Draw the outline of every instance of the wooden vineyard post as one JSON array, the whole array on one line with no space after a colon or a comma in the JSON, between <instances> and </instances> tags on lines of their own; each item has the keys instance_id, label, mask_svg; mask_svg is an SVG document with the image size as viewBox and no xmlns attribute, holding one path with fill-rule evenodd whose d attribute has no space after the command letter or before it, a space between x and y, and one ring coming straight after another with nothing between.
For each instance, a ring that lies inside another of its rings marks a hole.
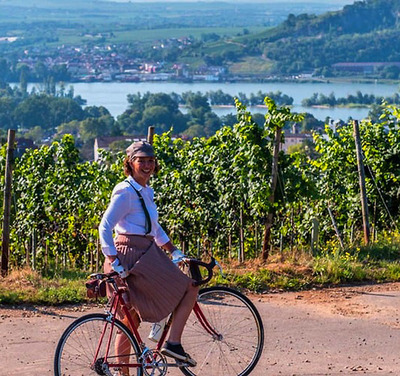
<instances>
[{"instance_id":1,"label":"wooden vineyard post","mask_svg":"<svg viewBox=\"0 0 400 376\"><path fill-rule=\"evenodd\" d=\"M240 208L240 220L239 239L239 245L238 262L240 263L244 262L244 230L243 225L244 227L243 218L243 210L244 209Z\"/></svg>"},{"instance_id":2,"label":"wooden vineyard post","mask_svg":"<svg viewBox=\"0 0 400 376\"><path fill-rule=\"evenodd\" d=\"M356 119L353 123L353 127L355 142L357 158L357 162L359 178L362 212L363 223L364 237L364 241L365 245L368 245L370 240L368 206L366 191L365 182L365 173L363 161L360 132L359 131L359 124Z\"/></svg>"},{"instance_id":3,"label":"wooden vineyard post","mask_svg":"<svg viewBox=\"0 0 400 376\"><path fill-rule=\"evenodd\" d=\"M313 218L312 221L311 243L311 251L313 256L315 256L318 249L319 235L319 221L315 218Z\"/></svg>"},{"instance_id":4,"label":"wooden vineyard post","mask_svg":"<svg viewBox=\"0 0 400 376\"><path fill-rule=\"evenodd\" d=\"M153 144L153 139L155 131L155 130L154 126L149 126L148 129L147 142L151 144Z\"/></svg>"},{"instance_id":5,"label":"wooden vineyard post","mask_svg":"<svg viewBox=\"0 0 400 376\"><path fill-rule=\"evenodd\" d=\"M8 129L7 152L6 158L5 181L4 193L3 208L3 216L2 239L2 244L1 248L2 252L1 263L1 274L4 278L8 273L9 257L10 224L11 201L12 187L12 166L13 156L15 137L15 130Z\"/></svg>"}]
</instances>

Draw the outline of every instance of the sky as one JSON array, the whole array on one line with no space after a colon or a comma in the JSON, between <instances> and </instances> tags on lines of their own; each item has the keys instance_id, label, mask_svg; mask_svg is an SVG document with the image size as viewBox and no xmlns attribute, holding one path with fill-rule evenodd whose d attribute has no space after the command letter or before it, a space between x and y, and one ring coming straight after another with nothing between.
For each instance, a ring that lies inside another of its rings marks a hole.
<instances>
[{"instance_id":1,"label":"sky","mask_svg":"<svg viewBox=\"0 0 400 376\"><path fill-rule=\"evenodd\" d=\"M323 0L325 1L317 0L108 0L106 1L123 2L133 2L131 3L139 2L137 3L144 2L176 2L180 3L189 2L220 2L239 3L243 3L245 2L252 3L299 3L297 4L304 3L326 3L346 5L347 4L353 4L355 0Z\"/></svg>"}]
</instances>

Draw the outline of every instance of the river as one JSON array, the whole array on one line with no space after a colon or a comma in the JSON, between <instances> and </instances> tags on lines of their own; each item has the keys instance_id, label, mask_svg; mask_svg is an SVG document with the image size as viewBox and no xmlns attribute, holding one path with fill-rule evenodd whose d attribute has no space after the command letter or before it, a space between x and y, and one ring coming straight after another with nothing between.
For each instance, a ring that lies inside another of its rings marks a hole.
<instances>
[{"instance_id":1,"label":"river","mask_svg":"<svg viewBox=\"0 0 400 376\"><path fill-rule=\"evenodd\" d=\"M293 112L307 112L313 114L318 120L324 120L328 117L335 119L347 120L350 116L354 119L362 119L368 116L369 108L313 108L301 106L301 100L311 97L313 93L322 93L326 95L334 93L336 98L345 97L350 94L354 94L358 91L364 94L370 94L387 97L392 95L399 91L399 85L395 84L371 83L333 83L309 82L305 83L287 82L255 83L207 83L201 82L189 83L155 82L122 83L116 82L98 83L73 83L75 95L79 95L87 101L87 105L105 106L115 118L128 108L127 95L148 92L152 93L163 92L168 94L174 92L179 94L189 91L205 93L205 92L221 90L232 95L237 95L241 92L248 96L252 93L257 93L260 89L263 93L280 91L294 98ZM219 107L212 110L220 116L235 112L234 108ZM248 108L253 113L266 111L264 108Z\"/></svg>"}]
</instances>

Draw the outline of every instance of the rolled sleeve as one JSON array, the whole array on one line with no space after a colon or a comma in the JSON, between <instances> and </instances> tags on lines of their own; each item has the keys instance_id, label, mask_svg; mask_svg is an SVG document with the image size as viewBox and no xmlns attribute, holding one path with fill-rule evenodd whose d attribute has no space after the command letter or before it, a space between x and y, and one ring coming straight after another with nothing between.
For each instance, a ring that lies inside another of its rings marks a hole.
<instances>
[{"instance_id":1,"label":"rolled sleeve","mask_svg":"<svg viewBox=\"0 0 400 376\"><path fill-rule=\"evenodd\" d=\"M99 226L99 234L102 251L105 256L112 256L117 254L116 248L114 244L113 231L118 222L128 214L130 210L129 199L127 199L127 193L126 189L122 188L114 191L109 205L103 216Z\"/></svg>"},{"instance_id":2,"label":"rolled sleeve","mask_svg":"<svg viewBox=\"0 0 400 376\"><path fill-rule=\"evenodd\" d=\"M160 247L167 243L170 239L166 233L161 226L157 223L156 233L154 237L154 239L157 245Z\"/></svg>"}]
</instances>

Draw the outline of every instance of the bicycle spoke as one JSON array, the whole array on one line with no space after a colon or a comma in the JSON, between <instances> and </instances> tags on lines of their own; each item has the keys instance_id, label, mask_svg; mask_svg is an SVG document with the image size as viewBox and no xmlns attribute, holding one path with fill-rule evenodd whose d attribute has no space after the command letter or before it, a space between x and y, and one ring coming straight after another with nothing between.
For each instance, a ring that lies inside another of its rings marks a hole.
<instances>
[{"instance_id":1,"label":"bicycle spoke","mask_svg":"<svg viewBox=\"0 0 400 376\"><path fill-rule=\"evenodd\" d=\"M202 290L199 294L198 304L208 325L219 335L211 335L193 313L190 317L183 333L183 342L185 349L199 364L195 367L181 369L184 374L191 376L204 376L208 375L223 376L248 375L254 367L260 356L263 344L263 329L261 320L254 306L248 299L234 290L222 287L213 287Z\"/></svg>"},{"instance_id":2,"label":"bicycle spoke","mask_svg":"<svg viewBox=\"0 0 400 376\"><path fill-rule=\"evenodd\" d=\"M104 374L103 367L105 360L106 353L108 352L107 359L109 363L139 363L140 350L135 340L130 333L128 329L119 322L115 320L114 327L106 321L106 315L98 314L91 314L83 317L77 320L67 328L60 341L57 347L55 359L55 376L99 375ZM131 374L142 375L142 371L141 367L136 367ZM111 367L109 371L113 374L118 371L115 367ZM101 340L104 332L103 340Z\"/></svg>"}]
</instances>

